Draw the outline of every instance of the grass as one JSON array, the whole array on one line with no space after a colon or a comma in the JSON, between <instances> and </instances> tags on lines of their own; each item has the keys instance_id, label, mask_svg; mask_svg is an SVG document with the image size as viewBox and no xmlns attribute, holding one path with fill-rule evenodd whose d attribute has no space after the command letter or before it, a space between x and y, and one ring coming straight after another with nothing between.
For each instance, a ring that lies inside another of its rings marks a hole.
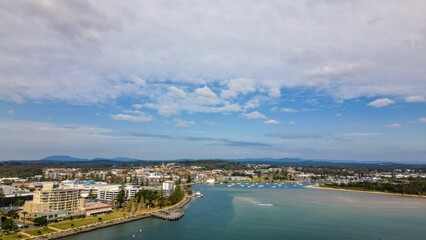
<instances>
[{"instance_id":1,"label":"grass","mask_svg":"<svg viewBox=\"0 0 426 240\"><path fill-rule=\"evenodd\" d=\"M130 213L126 211L118 210L119 211L114 211L113 213L96 216L92 217L88 217L84 218L65 221L59 223L51 224L50 225L51 227L63 230L73 228L75 228L99 222L98 218L102 218L102 222L115 219L122 217L131 216L131 213ZM75 224L72 226L70 225Z\"/></svg>"},{"instance_id":2,"label":"grass","mask_svg":"<svg viewBox=\"0 0 426 240\"><path fill-rule=\"evenodd\" d=\"M32 230L27 231L25 232L34 236L37 236L49 233L56 232L56 231L47 227L42 227L40 228L39 228ZM38 231L42 232L40 233L42 234L38 234Z\"/></svg>"},{"instance_id":3,"label":"grass","mask_svg":"<svg viewBox=\"0 0 426 240\"><path fill-rule=\"evenodd\" d=\"M15 234L5 235L0 235L0 240L11 240L20 239L24 239L28 238L27 236L21 233L13 233Z\"/></svg>"}]
</instances>

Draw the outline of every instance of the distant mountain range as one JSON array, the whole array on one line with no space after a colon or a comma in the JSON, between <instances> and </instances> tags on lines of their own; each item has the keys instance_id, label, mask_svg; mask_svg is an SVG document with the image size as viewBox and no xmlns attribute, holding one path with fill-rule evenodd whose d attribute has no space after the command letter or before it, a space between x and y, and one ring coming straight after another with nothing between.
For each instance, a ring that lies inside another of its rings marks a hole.
<instances>
[{"instance_id":1,"label":"distant mountain range","mask_svg":"<svg viewBox=\"0 0 426 240\"><path fill-rule=\"evenodd\" d=\"M398 163L379 161L362 161L340 160L333 160L319 159L315 160L295 158L254 158L232 159L186 159L164 160L145 160L134 158L125 157L105 158L92 158L94 159L78 158L74 157L65 155L52 155L39 160L40 161L70 162L118 162L122 163L141 162L172 162L195 161L211 160L232 162L253 163L276 164L280 165L282 164L305 165L319 166L344 165L369 165L392 166L422 165L426 165L423 163Z\"/></svg>"},{"instance_id":2,"label":"distant mountain range","mask_svg":"<svg viewBox=\"0 0 426 240\"><path fill-rule=\"evenodd\" d=\"M42 159L39 160L42 161L61 161L74 162L79 161L77 162L84 161L113 161L122 162L126 162L145 161L143 160L134 158L124 157L117 157L109 159L110 158L95 158L91 159L79 158L74 157L65 155L51 155L53 156L48 156Z\"/></svg>"}]
</instances>

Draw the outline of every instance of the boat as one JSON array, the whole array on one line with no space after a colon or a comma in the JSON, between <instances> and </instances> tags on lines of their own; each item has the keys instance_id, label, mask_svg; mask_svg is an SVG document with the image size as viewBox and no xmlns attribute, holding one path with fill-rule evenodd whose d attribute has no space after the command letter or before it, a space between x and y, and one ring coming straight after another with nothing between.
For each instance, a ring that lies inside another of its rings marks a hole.
<instances>
[{"instance_id":1,"label":"boat","mask_svg":"<svg viewBox=\"0 0 426 240\"><path fill-rule=\"evenodd\" d=\"M196 193L195 191L195 197L200 198L204 197L203 196L203 194L202 193L197 191Z\"/></svg>"},{"instance_id":2,"label":"boat","mask_svg":"<svg viewBox=\"0 0 426 240\"><path fill-rule=\"evenodd\" d=\"M206 182L208 184L214 184L215 183L215 179L207 179Z\"/></svg>"}]
</instances>

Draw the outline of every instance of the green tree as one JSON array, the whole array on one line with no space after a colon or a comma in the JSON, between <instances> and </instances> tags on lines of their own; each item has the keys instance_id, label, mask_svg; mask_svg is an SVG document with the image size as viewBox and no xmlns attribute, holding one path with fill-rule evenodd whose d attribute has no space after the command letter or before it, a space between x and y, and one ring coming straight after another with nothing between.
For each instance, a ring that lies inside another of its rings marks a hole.
<instances>
[{"instance_id":1,"label":"green tree","mask_svg":"<svg viewBox=\"0 0 426 240\"><path fill-rule=\"evenodd\" d=\"M191 183L192 181L192 179L191 174L188 174L187 181L187 183Z\"/></svg>"},{"instance_id":2,"label":"green tree","mask_svg":"<svg viewBox=\"0 0 426 240\"><path fill-rule=\"evenodd\" d=\"M176 186L176 187L171 193L169 197L171 204L175 204L179 202L184 198L185 194L185 193L181 186L179 185Z\"/></svg>"},{"instance_id":3,"label":"green tree","mask_svg":"<svg viewBox=\"0 0 426 240\"><path fill-rule=\"evenodd\" d=\"M22 207L24 205L25 201L21 199L18 199L15 203L14 205L18 207Z\"/></svg>"},{"instance_id":4,"label":"green tree","mask_svg":"<svg viewBox=\"0 0 426 240\"><path fill-rule=\"evenodd\" d=\"M48 222L46 217L36 217L35 219L34 217L33 223L34 221L34 225L41 226L47 226Z\"/></svg>"},{"instance_id":5,"label":"green tree","mask_svg":"<svg viewBox=\"0 0 426 240\"><path fill-rule=\"evenodd\" d=\"M19 217L19 213L18 215L17 210L10 210L7 214L7 216L13 219L17 219Z\"/></svg>"},{"instance_id":6,"label":"green tree","mask_svg":"<svg viewBox=\"0 0 426 240\"><path fill-rule=\"evenodd\" d=\"M1 223L1 228L7 231L11 231L17 229L17 226L12 219L9 218L7 219Z\"/></svg>"},{"instance_id":7,"label":"green tree","mask_svg":"<svg viewBox=\"0 0 426 240\"><path fill-rule=\"evenodd\" d=\"M5 195L3 190L4 189L0 187L0 205L1 207L4 201Z\"/></svg>"},{"instance_id":8,"label":"green tree","mask_svg":"<svg viewBox=\"0 0 426 240\"><path fill-rule=\"evenodd\" d=\"M120 189L117 195L116 196L115 200L116 204L120 209L122 205L126 200L125 197L125 193L124 186L123 184L120 188Z\"/></svg>"},{"instance_id":9,"label":"green tree","mask_svg":"<svg viewBox=\"0 0 426 240\"><path fill-rule=\"evenodd\" d=\"M135 198L140 202L143 200L144 203L147 203L148 207L153 207L154 205L154 201L158 199L158 194L156 191L148 189L142 189L136 193Z\"/></svg>"}]
</instances>

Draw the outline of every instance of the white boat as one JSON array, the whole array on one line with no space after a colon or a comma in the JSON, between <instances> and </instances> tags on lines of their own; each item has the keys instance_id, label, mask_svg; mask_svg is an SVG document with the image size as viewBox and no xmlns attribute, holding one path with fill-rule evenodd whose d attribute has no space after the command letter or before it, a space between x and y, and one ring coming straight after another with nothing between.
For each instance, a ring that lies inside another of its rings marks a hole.
<instances>
[{"instance_id":1,"label":"white boat","mask_svg":"<svg viewBox=\"0 0 426 240\"><path fill-rule=\"evenodd\" d=\"M195 192L195 197L200 198L204 197L202 196L204 195L200 192Z\"/></svg>"},{"instance_id":2,"label":"white boat","mask_svg":"<svg viewBox=\"0 0 426 240\"><path fill-rule=\"evenodd\" d=\"M206 182L208 184L214 184L215 183L215 179L207 179Z\"/></svg>"}]
</instances>

